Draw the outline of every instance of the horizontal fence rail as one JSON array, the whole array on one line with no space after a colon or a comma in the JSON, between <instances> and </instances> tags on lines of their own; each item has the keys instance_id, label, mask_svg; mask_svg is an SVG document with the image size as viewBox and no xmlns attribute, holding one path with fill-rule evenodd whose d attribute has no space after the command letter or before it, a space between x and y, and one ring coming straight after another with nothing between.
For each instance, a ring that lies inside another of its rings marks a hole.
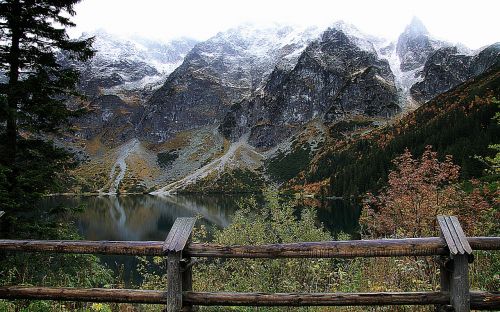
<instances>
[{"instance_id":1,"label":"horizontal fence rail","mask_svg":"<svg viewBox=\"0 0 500 312\"><path fill-rule=\"evenodd\" d=\"M195 243L190 241L195 218L177 218L165 241L130 241L10 240L0 240L0 251L19 252L33 252L147 256L164 256L167 264L167 290L95 289L0 286L0 299L35 299L68 301L166 304L168 312L192 311L192 306L200 305L213 306L369 306L392 305L435 305L438 311L467 312L471 309L488 310L500 309L500 292L469 291L468 264L474 260L472 251L483 250L500 250L500 237L466 237L456 217L439 216L438 220L442 237L395 239L361 240L292 243L282 244L227 246L209 243ZM221 258L334 258L375 257L399 257L402 256L440 256L440 265L441 291L421 292L330 293L242 293L220 292L192 292L192 272L193 258L200 257Z\"/></svg>"},{"instance_id":2,"label":"horizontal fence rail","mask_svg":"<svg viewBox=\"0 0 500 312\"><path fill-rule=\"evenodd\" d=\"M440 255L445 255L449 253L445 240L439 237L431 237L427 238L389 239L318 242L291 243L283 244L228 246L206 243L189 243L184 250L183 255L193 257L245 258L336 258L369 257L419 256ZM8 251L86 254L149 256L164 256L163 246L165 242L159 241L83 241L61 240L0 240L0 250ZM500 237L467 237L468 241L473 250L500 250Z\"/></svg>"},{"instance_id":3,"label":"horizontal fence rail","mask_svg":"<svg viewBox=\"0 0 500 312\"><path fill-rule=\"evenodd\" d=\"M451 298L449 292L390 292L368 293L245 293L219 292L183 292L183 299L185 304L214 306L341 306L412 305L422 305L447 304ZM25 287L13 286L11 287L0 287L0 297L7 299L27 299L96 302L136 303L151 304L167 304L167 299L165 291L151 290L109 289L94 288L90 289L31 287ZM471 295L471 308L480 310L498 307L500 303L500 293L473 291Z\"/></svg>"}]
</instances>

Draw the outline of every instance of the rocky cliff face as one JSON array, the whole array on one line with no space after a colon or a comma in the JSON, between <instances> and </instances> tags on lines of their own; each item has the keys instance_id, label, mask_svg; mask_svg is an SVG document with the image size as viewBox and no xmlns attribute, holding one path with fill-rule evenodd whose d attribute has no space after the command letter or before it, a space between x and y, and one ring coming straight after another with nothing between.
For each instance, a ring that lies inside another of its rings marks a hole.
<instances>
[{"instance_id":1,"label":"rocky cliff face","mask_svg":"<svg viewBox=\"0 0 500 312\"><path fill-rule=\"evenodd\" d=\"M293 66L304 47L317 35L317 30L309 29L298 31L290 27L281 27L266 29L256 29L249 25L240 27L221 33L206 41L196 45L188 55L182 65L173 72L165 83L148 101L144 117L139 126L140 137L155 142L162 142L170 138L176 132L218 123L223 117L231 105L249 96L256 90L261 87L275 66L286 68Z\"/></svg>"},{"instance_id":2,"label":"rocky cliff face","mask_svg":"<svg viewBox=\"0 0 500 312\"><path fill-rule=\"evenodd\" d=\"M81 83L81 88L87 96L94 98L101 95L122 93L126 91L147 91L158 87L172 71L182 63L184 57L197 42L191 39L183 38L164 43L138 37L128 38L117 37L101 30L91 34L85 34L84 37L94 36L95 40L93 46L97 53L91 61L79 66L82 74Z\"/></svg>"},{"instance_id":3,"label":"rocky cliff face","mask_svg":"<svg viewBox=\"0 0 500 312\"><path fill-rule=\"evenodd\" d=\"M220 129L225 136L234 140L248 132L250 143L259 148L268 148L274 146L292 133L299 127L313 118L323 118L328 123L350 115L360 114L390 116L399 110L394 79L387 61L379 59L373 45L354 29L342 24L338 24L324 33L320 39L313 42L303 52L294 68L288 71L277 67L271 74L263 91L257 96L232 107L224 119Z\"/></svg>"},{"instance_id":4,"label":"rocky cliff face","mask_svg":"<svg viewBox=\"0 0 500 312\"><path fill-rule=\"evenodd\" d=\"M100 135L101 140L109 146L115 146L127 141L135 137L135 126L139 121L144 109L141 105L132 105L124 101L119 97L115 95L104 95L98 97L90 103L91 113L84 115L73 122L78 128L78 138L88 140Z\"/></svg>"},{"instance_id":5,"label":"rocky cliff face","mask_svg":"<svg viewBox=\"0 0 500 312\"><path fill-rule=\"evenodd\" d=\"M428 58L421 74L422 80L412 86L411 91L413 97L422 102L428 101L437 95L449 90L458 85L495 67L500 65L500 43L496 43L482 50L478 53L474 55L465 54L458 47L449 47L439 49Z\"/></svg>"},{"instance_id":6,"label":"rocky cliff face","mask_svg":"<svg viewBox=\"0 0 500 312\"><path fill-rule=\"evenodd\" d=\"M399 37L396 46L396 52L400 60L400 69L403 71L408 71L416 69L423 66L429 56L435 51L446 44L446 43L431 38L426 28L418 18L414 17L409 25L405 29L403 33Z\"/></svg>"},{"instance_id":7,"label":"rocky cliff face","mask_svg":"<svg viewBox=\"0 0 500 312\"><path fill-rule=\"evenodd\" d=\"M91 34L85 34L84 37L94 36L93 48L97 51L94 58L88 62L76 64L70 63L61 55L61 62L69 66L77 66L81 73L79 88L87 98L87 105L90 110L89 113L72 121L78 130L75 135L81 139L88 140L99 136L104 143L110 146L116 146L126 142L136 136L135 129L144 111L144 101L166 78L183 60L185 55L192 49L196 42L190 39L180 39L165 43L159 42L137 37L133 38L121 38L102 31Z\"/></svg>"}]
</instances>

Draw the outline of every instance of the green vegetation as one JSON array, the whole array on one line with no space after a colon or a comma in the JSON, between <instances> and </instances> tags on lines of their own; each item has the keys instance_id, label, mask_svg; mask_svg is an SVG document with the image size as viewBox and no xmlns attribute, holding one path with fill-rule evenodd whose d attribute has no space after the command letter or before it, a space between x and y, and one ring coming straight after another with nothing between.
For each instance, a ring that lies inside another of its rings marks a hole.
<instances>
[{"instance_id":1,"label":"green vegetation","mask_svg":"<svg viewBox=\"0 0 500 312\"><path fill-rule=\"evenodd\" d=\"M114 281L110 270L104 267L96 256L88 255L73 255L3 252L0 256L0 285L12 285L64 287L83 287L87 288L98 287L108 287ZM32 212L42 218L38 222L22 223L23 230L19 232L17 238L62 239L82 239L76 233L74 224L62 216L69 216L65 209L61 206L61 210L45 212ZM24 300L8 301L0 300L0 311L10 312L19 311L65 311L84 310L91 304L81 303L59 303L51 301L34 301Z\"/></svg>"},{"instance_id":2,"label":"green vegetation","mask_svg":"<svg viewBox=\"0 0 500 312\"><path fill-rule=\"evenodd\" d=\"M60 53L65 53L70 60L81 61L87 60L95 53L91 48L92 39L82 40L70 40L65 28L75 26L70 19L75 14L74 6L79 0L65 1L46 1L26 2L18 0L7 0L0 3L0 68L8 73L8 82L1 85L0 92L0 165L0 187L0 210L6 211L6 215L1 225L1 231L6 234L15 232L13 218L22 218L38 196L58 186L65 168L71 164L71 158L46 139L46 134L56 132L64 127L69 117L82 113L78 110L69 110L66 104L68 97L77 95L75 87L80 74L72 68L63 67L56 61Z\"/></svg>"},{"instance_id":3,"label":"green vegetation","mask_svg":"<svg viewBox=\"0 0 500 312\"><path fill-rule=\"evenodd\" d=\"M306 169L311 160L310 149L307 147L301 146L295 142L293 143L290 152L281 151L274 157L267 162L266 167L267 171L270 175L273 180L280 182L284 182L290 180L294 178L302 171Z\"/></svg>"},{"instance_id":4,"label":"green vegetation","mask_svg":"<svg viewBox=\"0 0 500 312\"><path fill-rule=\"evenodd\" d=\"M432 145L441 160L446 155L452 155L454 162L461 167L461 178L481 177L486 166L474 156L492 156L492 151L488 148L500 135L500 127L492 118L498 110L498 98L500 98L500 70L496 69L456 88L434 99L390 126L372 132L339 148L340 144L324 151L306 175L306 179L309 183L330 178L330 190L332 195L348 197L379 189L387 183L387 174L392 167L391 160L408 148L415 155L421 155L427 145Z\"/></svg>"},{"instance_id":5,"label":"green vegetation","mask_svg":"<svg viewBox=\"0 0 500 312\"><path fill-rule=\"evenodd\" d=\"M439 291L439 278L436 257L397 257L393 258L320 259L206 259L194 266L193 286L195 291L277 292L369 292L392 291ZM498 220L485 217L495 208L484 203L493 200L490 193L467 194L457 189L458 167L449 161L440 162L433 151L428 150L425 156L417 160L408 154L401 155L396 161L396 170L390 173L391 186L381 191L381 195L374 200L367 197L367 205L377 205L378 213L367 206L361 222L365 239L381 237L405 237L417 235L437 235L437 229L430 224L436 218L431 213L422 216L420 223L411 223L415 218L412 207L416 202L405 189L406 197L396 198L402 179L412 176L424 191L440 195L439 212L449 212L459 216L468 231L474 235L491 235L490 229L499 229ZM331 240L332 236L317 222L315 209L305 208L298 213L296 202L284 199L276 190L267 190L265 194L265 205L259 204L251 198L241 202L232 224L224 229L215 229L211 239L207 238L207 229L202 226L195 231L194 241L209 241L224 245L258 245L270 243L283 243L305 241L320 241ZM472 288L493 291L499 288L499 258L492 253L477 253L476 261L471 267L471 277ZM140 271L144 278L143 289L161 289L166 283L164 260L158 257L150 261L142 259ZM345 307L272 308L263 306L259 311L366 311L366 307L353 308ZM383 311L434 311L434 306L383 307ZM395 209L400 206L409 207L402 212L408 223L400 223L399 215ZM253 307L229 307L230 311L255 311ZM220 311L219 307L201 307L200 311ZM161 306L146 306L146 311L161 311ZM462 205L477 203L472 211L464 210ZM431 198L422 207L431 209L435 208L430 203L436 198ZM348 235L340 234L337 238L341 240L349 239ZM395 226L386 227L387 223ZM456 197L458 191L461 198Z\"/></svg>"},{"instance_id":6,"label":"green vegetation","mask_svg":"<svg viewBox=\"0 0 500 312\"><path fill-rule=\"evenodd\" d=\"M187 186L181 193L228 193L232 194L243 193L261 193L265 184L261 174L252 170L236 168L234 169L226 169L221 173L211 174L193 184Z\"/></svg>"},{"instance_id":7,"label":"green vegetation","mask_svg":"<svg viewBox=\"0 0 500 312\"><path fill-rule=\"evenodd\" d=\"M325 259L314 259L305 261L300 259L281 259L277 260L261 259L215 259L197 266L193 279L195 289L202 291L251 291L274 292L290 292L294 291L313 292L329 291L329 280L321 278L329 275L333 262ZM297 217L294 203L281 200L276 190L269 190L264 193L265 205L259 205L256 200L251 199L241 202L231 225L224 229L215 231L212 241L217 244L230 245L256 245L268 243L287 243L305 241L323 241L332 239L330 234L321 227L316 227L316 212L310 208L304 208L300 213L300 218ZM206 240L206 232L202 229L198 234L197 240Z\"/></svg>"},{"instance_id":8,"label":"green vegetation","mask_svg":"<svg viewBox=\"0 0 500 312\"><path fill-rule=\"evenodd\" d=\"M332 270L335 266L335 260L319 259L313 259L305 261L301 259L281 259L277 260L263 259L213 259L194 266L193 286L196 291L237 291L290 292L294 291L313 292L326 292L331 288L332 276ZM223 244L251 244L255 245L267 243L286 243L302 241L322 241L331 239L330 234L321 227L316 226L316 214L314 209L308 208L303 209L298 218L294 203L282 200L276 190L267 190L265 194L265 205L259 205L253 197L241 202L231 225L224 229L214 229L212 242ZM151 263L143 262L142 266L154 268L150 270L142 269L144 280L143 288L150 289L159 289L164 288L166 276L146 272L165 272L158 269L163 263L158 258ZM200 241L207 241L207 229L202 226L195 233L194 239ZM255 308L229 308L235 311L254 311ZM220 311L220 308L202 308L203 311ZM278 311L282 308L262 308L263 311ZM161 307L157 307L157 311L161 311ZM299 310L308 310L307 307Z\"/></svg>"},{"instance_id":9,"label":"green vegetation","mask_svg":"<svg viewBox=\"0 0 500 312\"><path fill-rule=\"evenodd\" d=\"M347 132L351 132L355 131L359 129L363 129L369 127L373 125L373 121L369 120L342 120L338 122L329 127L329 135L333 138L339 139L343 139L343 133Z\"/></svg>"},{"instance_id":10,"label":"green vegetation","mask_svg":"<svg viewBox=\"0 0 500 312\"><path fill-rule=\"evenodd\" d=\"M328 139L336 144L318 143L319 156L313 158L311 147L298 139L293 142L289 151L281 151L264 165L274 182L285 182L297 178L312 182L330 181L330 194L355 200L362 199L364 207L360 221L361 238L432 236L438 234L435 224L436 214L456 214L469 235L500 235L499 181L500 173L500 114L498 110L500 94L500 69L489 72L444 94L390 125L368 132L374 121L361 119L337 122L329 128ZM35 1L5 0L0 2L0 70L8 74L8 82L0 85L0 208L7 213L0 220L0 238L79 239L70 216L76 210L62 207L46 211L35 206L42 195L68 188L67 172L76 165L71 156L46 138L66 127L68 118L80 114L80 109L68 110L67 100L78 96L74 88L80 74L73 69L61 66L57 61L60 53L75 61L86 61L93 55L91 40L70 40L66 33L79 0L57 1ZM194 291L273 292L354 292L439 290L436 260L430 257L400 257L377 259L206 259L194 267ZM265 203L261 204L251 197L241 202L230 226L208 232L203 226L196 231L195 239L227 245L282 243L333 240L332 236L317 220L316 211L311 208L300 208L295 200L285 199L274 189L264 191ZM81 287L117 287L111 273L96 256L1 252L0 257L0 285L23 285ZM188 186L185 192L259 193L266 187L261 172L237 168L227 168L220 172L216 170L193 185ZM61 303L45 301L0 301L0 311L160 311L165 307L115 304ZM500 257L498 253L480 252L471 268L472 288L495 291L500 288ZM165 289L166 282L164 257L141 258L138 270L143 279L142 289ZM178 157L178 152L172 151L157 153L157 165L167 169ZM364 311L366 308L284 308L288 311ZM146 191L136 178L126 176L122 183L131 191ZM93 172L96 182L107 177L102 169L101 174ZM411 311L433 311L434 307L417 307ZM408 307L390 307L390 311L409 311ZM238 307L233 311L254 311L254 308ZM283 308L264 308L260 311L281 311ZM174 142L183 145L185 137L181 136ZM350 239L347 235L339 233L337 239ZM206 311L219 311L221 308L201 308ZM345 133L356 134L347 138Z\"/></svg>"}]
</instances>

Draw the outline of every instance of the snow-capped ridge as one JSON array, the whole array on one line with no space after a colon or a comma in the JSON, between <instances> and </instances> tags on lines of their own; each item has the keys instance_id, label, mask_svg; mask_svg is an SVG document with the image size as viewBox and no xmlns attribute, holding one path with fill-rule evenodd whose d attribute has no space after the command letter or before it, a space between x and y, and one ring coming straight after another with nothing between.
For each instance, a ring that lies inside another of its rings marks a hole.
<instances>
[{"instance_id":1,"label":"snow-capped ridge","mask_svg":"<svg viewBox=\"0 0 500 312\"><path fill-rule=\"evenodd\" d=\"M338 30L342 32L354 43L362 50L372 53L375 53L376 51L374 43L383 40L379 38L365 33L364 33L352 24L346 22L341 20L339 20L330 25L329 28Z\"/></svg>"},{"instance_id":2,"label":"snow-capped ridge","mask_svg":"<svg viewBox=\"0 0 500 312\"><path fill-rule=\"evenodd\" d=\"M194 40L185 38L181 39L175 39L170 42L155 41L137 36L129 37L111 34L101 28L95 32L82 34L82 38L94 37L93 48L96 52L95 57L85 64L83 71L86 75L83 80L90 80L95 79L106 80L112 77L120 77L123 83L116 83L112 86L101 86L103 94L115 94L121 90L139 90L152 85L156 85L164 80L176 68L181 64L186 54L193 47L196 42Z\"/></svg>"}]
</instances>

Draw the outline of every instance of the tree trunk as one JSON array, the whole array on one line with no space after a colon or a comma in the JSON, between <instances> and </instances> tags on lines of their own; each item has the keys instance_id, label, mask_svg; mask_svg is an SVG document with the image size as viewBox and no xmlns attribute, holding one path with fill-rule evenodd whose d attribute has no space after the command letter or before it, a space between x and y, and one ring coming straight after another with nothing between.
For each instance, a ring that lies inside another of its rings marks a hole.
<instances>
[{"instance_id":1,"label":"tree trunk","mask_svg":"<svg viewBox=\"0 0 500 312\"><path fill-rule=\"evenodd\" d=\"M12 14L8 21L11 27L12 35L11 45L8 58L9 64L9 77L7 97L8 110L7 117L6 139L7 147L6 163L11 172L9 175L9 190L12 191L16 187L17 175L18 171L16 167L16 158L18 146L17 133L18 135L17 116L20 94L19 81L20 59L20 41L22 33L20 22L21 16L21 6L19 1L14 1Z\"/></svg>"}]
</instances>

